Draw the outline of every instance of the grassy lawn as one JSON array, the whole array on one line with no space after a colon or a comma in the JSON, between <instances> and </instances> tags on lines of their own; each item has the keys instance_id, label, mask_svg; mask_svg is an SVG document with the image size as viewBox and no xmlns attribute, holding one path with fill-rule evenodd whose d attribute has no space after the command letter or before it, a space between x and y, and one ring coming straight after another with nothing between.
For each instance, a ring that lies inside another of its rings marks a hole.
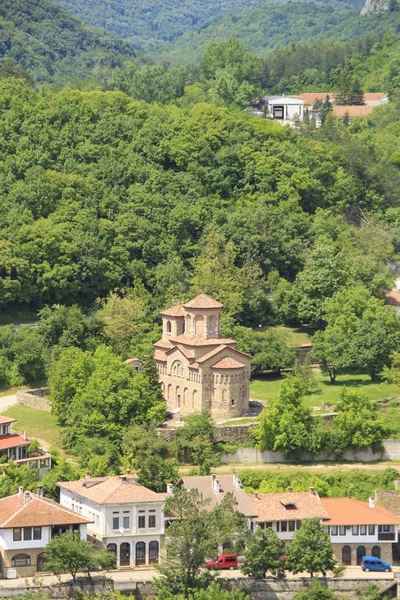
<instances>
[{"instance_id":1,"label":"grassy lawn","mask_svg":"<svg viewBox=\"0 0 400 600\"><path fill-rule=\"evenodd\" d=\"M229 426L233 426L242 425L254 422L255 421L255 417L243 417L245 418L229 420L222 423L217 423L217 425Z\"/></svg>"},{"instance_id":2,"label":"grassy lawn","mask_svg":"<svg viewBox=\"0 0 400 600\"><path fill-rule=\"evenodd\" d=\"M357 389L363 392L372 400L376 400L400 395L400 391L395 384L389 384L385 382L372 382L367 374L353 374L339 375L335 384L331 384L328 377L317 371L315 378L319 388L317 392L310 394L305 397L305 403L309 406L320 406L322 403L326 406L333 406L339 399L340 393L344 386ZM265 377L252 380L250 387L250 397L256 399L266 401L276 398L279 394L283 379L275 377Z\"/></svg>"},{"instance_id":3,"label":"grassy lawn","mask_svg":"<svg viewBox=\"0 0 400 600\"><path fill-rule=\"evenodd\" d=\"M63 445L61 431L62 428L58 425L57 417L50 413L22 406L14 406L6 411L4 415L18 420L13 425L13 429L18 433L22 434L26 430L28 435L28 439L38 439L43 440L52 446L61 449Z\"/></svg>"},{"instance_id":4,"label":"grassy lawn","mask_svg":"<svg viewBox=\"0 0 400 600\"><path fill-rule=\"evenodd\" d=\"M304 344L310 343L311 337L315 330L307 326L303 326L295 328L279 325L280 326L265 327L260 330L265 331L274 331L284 333L286 337L288 345L291 347L298 347Z\"/></svg>"}]
</instances>

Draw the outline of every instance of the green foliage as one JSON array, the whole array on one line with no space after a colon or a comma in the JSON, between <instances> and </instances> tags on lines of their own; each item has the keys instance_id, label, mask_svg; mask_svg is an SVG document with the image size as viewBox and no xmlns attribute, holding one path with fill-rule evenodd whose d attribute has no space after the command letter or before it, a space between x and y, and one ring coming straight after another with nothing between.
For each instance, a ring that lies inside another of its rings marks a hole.
<instances>
[{"instance_id":1,"label":"green foliage","mask_svg":"<svg viewBox=\"0 0 400 600\"><path fill-rule=\"evenodd\" d=\"M212 439L215 429L214 423L206 410L200 413L191 415L186 418L184 426L177 428L174 446L177 457L180 461L187 462L199 466L200 471L200 475L206 475L210 473L210 468L218 464L219 460L219 456L213 446Z\"/></svg>"},{"instance_id":2,"label":"green foliage","mask_svg":"<svg viewBox=\"0 0 400 600\"><path fill-rule=\"evenodd\" d=\"M119 451L123 431L134 424L151 423L157 424L163 420L165 413L165 403L160 401L160 391L158 385L154 388L146 373L138 374L113 354L111 347L99 346L94 353L75 348L67 348L61 352L58 360L52 367L50 375L50 388L53 410L67 427L65 431L66 444L80 455L82 466L89 469L93 474L102 474L115 471L119 462Z\"/></svg>"},{"instance_id":3,"label":"green foliage","mask_svg":"<svg viewBox=\"0 0 400 600\"><path fill-rule=\"evenodd\" d=\"M1 28L0 57L14 61L19 64L12 68L10 62L3 62L2 71L13 76L23 77L32 86L32 77L27 75L26 68L38 82L61 81L91 74L94 68L109 68L121 65L124 59L133 58L134 53L131 47L117 39L100 31L98 32L85 25L62 8L47 0L36 0L32 2L28 0L2 0L0 8Z\"/></svg>"},{"instance_id":4,"label":"green foliage","mask_svg":"<svg viewBox=\"0 0 400 600\"><path fill-rule=\"evenodd\" d=\"M338 598L334 591L323 586L317 579L313 579L310 584L310 587L306 590L298 592L294 596L293 600L334 600Z\"/></svg>"},{"instance_id":5,"label":"green foliage","mask_svg":"<svg viewBox=\"0 0 400 600\"><path fill-rule=\"evenodd\" d=\"M255 490L265 493L281 493L287 491L288 486L293 487L294 491L308 491L313 486L321 497L350 497L366 501L373 494L375 489L388 490L394 490L394 480L398 478L397 470L389 467L383 471L374 473L361 470L354 470L347 472L332 472L328 474L317 474L304 471L297 471L286 473L247 471L240 471L239 476L246 490L251 491Z\"/></svg>"},{"instance_id":6,"label":"green foliage","mask_svg":"<svg viewBox=\"0 0 400 600\"><path fill-rule=\"evenodd\" d=\"M282 543L279 539L275 531L271 528L262 529L259 527L251 535L247 543L243 565L240 570L246 575L260 579L264 579L267 571L280 577L284 576L285 567L284 562L280 557L283 553L283 548Z\"/></svg>"},{"instance_id":7,"label":"green foliage","mask_svg":"<svg viewBox=\"0 0 400 600\"><path fill-rule=\"evenodd\" d=\"M49 541L45 548L44 554L45 558L44 569L57 574L66 572L70 573L75 581L78 571L83 571L88 572L106 569L111 567L116 559L112 552L105 551L99 552L95 551L95 546L90 542L80 539L79 532L67 532L62 535L54 538Z\"/></svg>"},{"instance_id":8,"label":"green foliage","mask_svg":"<svg viewBox=\"0 0 400 600\"><path fill-rule=\"evenodd\" d=\"M287 547L287 558L286 560L288 569L295 574L305 571L309 573L312 577L316 574L320 573L324 576L335 567L336 562L334 558L329 534L326 531L324 526L320 524L319 520L315 518L311 519L303 520L300 529L296 531L291 542Z\"/></svg>"},{"instance_id":9,"label":"green foliage","mask_svg":"<svg viewBox=\"0 0 400 600\"><path fill-rule=\"evenodd\" d=\"M302 402L302 396L305 390L305 384L302 378L295 377L285 380L282 386L279 398L271 402L269 406L263 410L260 416L259 423L252 434L256 440L259 450L270 450L281 451L285 456L299 459L304 452L318 452L324 444L324 431L319 420L312 418L310 409L306 408Z\"/></svg>"},{"instance_id":10,"label":"green foliage","mask_svg":"<svg viewBox=\"0 0 400 600\"><path fill-rule=\"evenodd\" d=\"M189 594L188 600L250 600L250 592L243 590L236 590L229 592L221 589L220 585L216 583L213 583L205 589L196 590ZM164 589L161 593L156 596L156 600L184 600L185 596L181 594L177 595Z\"/></svg>"},{"instance_id":11,"label":"green foliage","mask_svg":"<svg viewBox=\"0 0 400 600\"><path fill-rule=\"evenodd\" d=\"M169 598L168 594L181 595L187 599L197 588L207 588L210 583L210 575L205 568L206 559L217 555L220 544L244 536L246 529L246 519L235 510L235 498L230 494L225 495L221 503L212 510L208 509L209 499L203 499L202 495L196 490L187 491L182 488L175 488L173 495L167 498L165 514L174 518L167 530L166 559L157 567L163 576L154 580L154 584L157 590L159 598Z\"/></svg>"}]
</instances>

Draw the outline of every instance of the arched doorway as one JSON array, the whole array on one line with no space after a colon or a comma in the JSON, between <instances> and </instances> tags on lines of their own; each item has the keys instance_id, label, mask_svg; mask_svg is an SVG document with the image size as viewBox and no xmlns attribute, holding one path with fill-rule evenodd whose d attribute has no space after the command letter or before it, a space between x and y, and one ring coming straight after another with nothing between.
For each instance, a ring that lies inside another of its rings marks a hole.
<instances>
[{"instance_id":1,"label":"arched doorway","mask_svg":"<svg viewBox=\"0 0 400 600\"><path fill-rule=\"evenodd\" d=\"M149 544L149 563L158 563L159 559L159 543L156 541L151 541Z\"/></svg>"},{"instance_id":2,"label":"arched doorway","mask_svg":"<svg viewBox=\"0 0 400 600\"><path fill-rule=\"evenodd\" d=\"M362 561L363 556L367 555L366 554L366 551L365 546L360 546L358 547L357 548L357 554L356 552L357 560L357 565L360 565Z\"/></svg>"},{"instance_id":3,"label":"arched doorway","mask_svg":"<svg viewBox=\"0 0 400 600\"><path fill-rule=\"evenodd\" d=\"M130 544L126 542L125 542L120 545L120 566L129 566L130 564Z\"/></svg>"},{"instance_id":4,"label":"arched doorway","mask_svg":"<svg viewBox=\"0 0 400 600\"><path fill-rule=\"evenodd\" d=\"M44 553L40 553L37 557L37 570L38 572L42 572L43 570L43 566L45 562L45 558Z\"/></svg>"},{"instance_id":5,"label":"arched doorway","mask_svg":"<svg viewBox=\"0 0 400 600\"><path fill-rule=\"evenodd\" d=\"M371 554L372 556L380 559L381 557L381 550L379 546L373 546L372 549Z\"/></svg>"},{"instance_id":6,"label":"arched doorway","mask_svg":"<svg viewBox=\"0 0 400 600\"><path fill-rule=\"evenodd\" d=\"M116 567L117 563L117 546L115 543L111 543L107 545L107 550L115 555L114 567Z\"/></svg>"},{"instance_id":7,"label":"arched doorway","mask_svg":"<svg viewBox=\"0 0 400 600\"><path fill-rule=\"evenodd\" d=\"M177 386L176 389L176 408L180 408L181 406L181 390L180 386Z\"/></svg>"},{"instance_id":8,"label":"arched doorway","mask_svg":"<svg viewBox=\"0 0 400 600\"><path fill-rule=\"evenodd\" d=\"M146 561L146 544L143 542L138 542L136 545L136 565L138 566L145 565Z\"/></svg>"},{"instance_id":9,"label":"arched doorway","mask_svg":"<svg viewBox=\"0 0 400 600\"><path fill-rule=\"evenodd\" d=\"M342 563L346 565L351 565L351 547L347 545L342 548Z\"/></svg>"}]
</instances>

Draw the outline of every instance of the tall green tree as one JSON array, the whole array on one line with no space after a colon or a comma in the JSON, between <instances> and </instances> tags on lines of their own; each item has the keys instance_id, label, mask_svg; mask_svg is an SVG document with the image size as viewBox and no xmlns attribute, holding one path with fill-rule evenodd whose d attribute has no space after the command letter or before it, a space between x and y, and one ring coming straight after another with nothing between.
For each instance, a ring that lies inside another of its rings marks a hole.
<instances>
[{"instance_id":1,"label":"tall green tree","mask_svg":"<svg viewBox=\"0 0 400 600\"><path fill-rule=\"evenodd\" d=\"M287 547L287 568L295 574L302 572L308 572L312 577L320 572L324 577L327 572L333 569L337 563L334 557L329 534L326 531L324 527L317 518L303 520L300 529L296 531L291 542Z\"/></svg>"},{"instance_id":2,"label":"tall green tree","mask_svg":"<svg viewBox=\"0 0 400 600\"><path fill-rule=\"evenodd\" d=\"M243 565L240 570L246 575L260 579L264 579L267 570L274 575L281 577L284 575L285 567L284 561L280 558L283 553L283 548L282 543L275 532L272 528L261 529L257 528L255 532L251 534L250 538L247 543Z\"/></svg>"}]
</instances>

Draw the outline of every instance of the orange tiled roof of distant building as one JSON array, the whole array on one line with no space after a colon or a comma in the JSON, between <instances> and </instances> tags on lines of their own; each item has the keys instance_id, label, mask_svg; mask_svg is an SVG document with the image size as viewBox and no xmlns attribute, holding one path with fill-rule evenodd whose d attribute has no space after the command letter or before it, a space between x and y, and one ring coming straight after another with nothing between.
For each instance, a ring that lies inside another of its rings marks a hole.
<instances>
[{"instance_id":1,"label":"orange tiled roof of distant building","mask_svg":"<svg viewBox=\"0 0 400 600\"><path fill-rule=\"evenodd\" d=\"M172 317L183 316L185 315L185 310L183 306L184 305L176 305L172 307L167 309L166 309L161 312L161 315L170 316Z\"/></svg>"},{"instance_id":2,"label":"orange tiled roof of distant building","mask_svg":"<svg viewBox=\"0 0 400 600\"><path fill-rule=\"evenodd\" d=\"M373 524L377 525L384 524L388 525L393 524L400 524L400 519L388 510L376 504L374 508L370 508L369 503L349 498L322 498L321 500L324 507L329 516L329 520L326 525L366 525Z\"/></svg>"},{"instance_id":3,"label":"orange tiled roof of distant building","mask_svg":"<svg viewBox=\"0 0 400 600\"><path fill-rule=\"evenodd\" d=\"M215 308L223 308L223 304L222 304L210 297L204 294L200 294L200 295L191 300L184 304L184 308L208 309Z\"/></svg>"},{"instance_id":4,"label":"orange tiled roof of distant building","mask_svg":"<svg viewBox=\"0 0 400 600\"><path fill-rule=\"evenodd\" d=\"M193 336L184 334L175 337L171 337L169 341L179 344L183 344L191 346L204 346L223 345L227 345L236 344L235 340L228 339L224 338L206 338L200 335ZM158 345L158 342L155 344Z\"/></svg>"},{"instance_id":5,"label":"orange tiled roof of distant building","mask_svg":"<svg viewBox=\"0 0 400 600\"><path fill-rule=\"evenodd\" d=\"M225 357L213 365L212 366L211 368L216 369L234 369L243 368L246 366L242 363L241 363L230 357Z\"/></svg>"},{"instance_id":6,"label":"orange tiled roof of distant building","mask_svg":"<svg viewBox=\"0 0 400 600\"><path fill-rule=\"evenodd\" d=\"M362 105L363 106L334 106L332 110L333 116L339 118L343 118L347 114L351 118L356 117L367 116L373 111L375 107Z\"/></svg>"},{"instance_id":7,"label":"orange tiled roof of distant building","mask_svg":"<svg viewBox=\"0 0 400 600\"><path fill-rule=\"evenodd\" d=\"M130 475L125 476L114 476L90 478L90 477L75 481L56 483L60 488L72 491L75 494L93 501L99 504L118 504L140 502L159 502L165 500L165 495L153 491L139 484Z\"/></svg>"},{"instance_id":8,"label":"orange tiled roof of distant building","mask_svg":"<svg viewBox=\"0 0 400 600\"><path fill-rule=\"evenodd\" d=\"M17 434L9 434L0 437L0 450L22 446L26 446L30 445L30 441L25 439L24 437Z\"/></svg>"},{"instance_id":9,"label":"orange tiled roof of distant building","mask_svg":"<svg viewBox=\"0 0 400 600\"><path fill-rule=\"evenodd\" d=\"M284 492L286 493L266 494L259 493L248 495L254 507L257 515L256 521L263 522L268 522L286 520L298 520L314 518L325 519L330 518L327 509L323 506L321 498L316 493L306 492Z\"/></svg>"},{"instance_id":10,"label":"orange tiled roof of distant building","mask_svg":"<svg viewBox=\"0 0 400 600\"><path fill-rule=\"evenodd\" d=\"M7 417L2 415L0 415L0 425L7 424L14 422L16 422L16 419Z\"/></svg>"},{"instance_id":11,"label":"orange tiled roof of distant building","mask_svg":"<svg viewBox=\"0 0 400 600\"><path fill-rule=\"evenodd\" d=\"M325 100L327 95L332 102L336 97L336 94L329 92L330 93L324 92L326 93L318 92L314 92L310 93L304 93L300 96L303 100L305 106L311 106L315 100Z\"/></svg>"},{"instance_id":12,"label":"orange tiled roof of distant building","mask_svg":"<svg viewBox=\"0 0 400 600\"><path fill-rule=\"evenodd\" d=\"M376 101L383 100L388 97L388 94L386 93L370 93L366 92L368 93L364 93L364 101Z\"/></svg>"},{"instance_id":13,"label":"orange tiled roof of distant building","mask_svg":"<svg viewBox=\"0 0 400 600\"><path fill-rule=\"evenodd\" d=\"M0 499L0 528L28 527L37 526L90 523L91 521L58 504L57 502L47 498L41 498L35 494L29 492L29 501L25 502L25 491L19 494Z\"/></svg>"}]
</instances>

